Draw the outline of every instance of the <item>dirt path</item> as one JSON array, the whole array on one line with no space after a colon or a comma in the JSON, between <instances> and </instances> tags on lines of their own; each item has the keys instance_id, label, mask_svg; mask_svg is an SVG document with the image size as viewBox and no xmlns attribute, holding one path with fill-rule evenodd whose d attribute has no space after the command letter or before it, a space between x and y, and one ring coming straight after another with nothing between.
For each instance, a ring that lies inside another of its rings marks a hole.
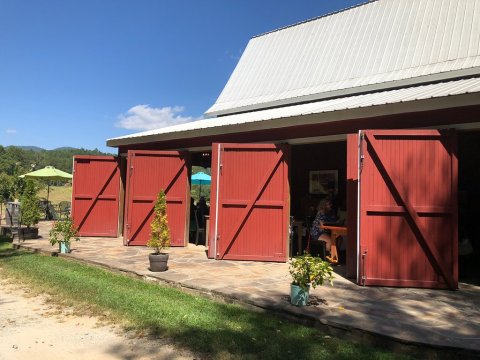
<instances>
[{"instance_id":1,"label":"dirt path","mask_svg":"<svg viewBox=\"0 0 480 360\"><path fill-rule=\"evenodd\" d=\"M121 330L118 326L102 324L100 320L96 318L74 314L72 309L60 310L53 305L49 304L47 296L29 296L28 289L24 289L11 285L4 279L0 279L0 360L23 359L103 359L195 359L194 355L176 349L172 346L161 341L138 338Z\"/></svg>"}]
</instances>

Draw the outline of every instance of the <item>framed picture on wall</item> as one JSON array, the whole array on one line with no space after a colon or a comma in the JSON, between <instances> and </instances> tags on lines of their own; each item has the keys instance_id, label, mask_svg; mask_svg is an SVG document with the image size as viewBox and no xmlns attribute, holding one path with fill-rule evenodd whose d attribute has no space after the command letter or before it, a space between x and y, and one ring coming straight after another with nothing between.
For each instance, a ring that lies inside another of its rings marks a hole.
<instances>
[{"instance_id":1,"label":"framed picture on wall","mask_svg":"<svg viewBox=\"0 0 480 360\"><path fill-rule=\"evenodd\" d=\"M309 194L315 194L324 195L328 194L328 190L332 188L334 189L338 189L338 170L315 170L309 172Z\"/></svg>"}]
</instances>

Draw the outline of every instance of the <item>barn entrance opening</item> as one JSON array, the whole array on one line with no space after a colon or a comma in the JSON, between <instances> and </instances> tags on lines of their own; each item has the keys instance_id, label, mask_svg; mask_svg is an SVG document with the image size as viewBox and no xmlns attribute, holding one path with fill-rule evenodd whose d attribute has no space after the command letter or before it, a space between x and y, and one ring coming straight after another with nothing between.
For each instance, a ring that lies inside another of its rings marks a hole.
<instances>
[{"instance_id":1,"label":"barn entrance opening","mask_svg":"<svg viewBox=\"0 0 480 360\"><path fill-rule=\"evenodd\" d=\"M291 224L293 230L290 251L292 257L310 250L311 255L325 257L330 251L330 243L327 250L323 248L312 230L313 222L319 209L328 199L332 204L331 214L327 215L338 227L346 228L347 204L347 145L346 141L293 145L291 149L290 178L291 202L290 206ZM347 235L343 235L338 244L338 264L346 264Z\"/></svg>"},{"instance_id":2,"label":"barn entrance opening","mask_svg":"<svg viewBox=\"0 0 480 360\"><path fill-rule=\"evenodd\" d=\"M458 238L459 244L458 250L459 260L459 281L479 285L480 285L480 268L478 265L480 261L480 183L480 131L459 132L458 137L458 160L459 178L458 201L458 224L459 234Z\"/></svg>"},{"instance_id":3,"label":"barn entrance opening","mask_svg":"<svg viewBox=\"0 0 480 360\"><path fill-rule=\"evenodd\" d=\"M208 228L210 212L211 169L211 150L205 151L191 152L190 186L189 227L189 243L206 245L207 232Z\"/></svg>"}]
</instances>

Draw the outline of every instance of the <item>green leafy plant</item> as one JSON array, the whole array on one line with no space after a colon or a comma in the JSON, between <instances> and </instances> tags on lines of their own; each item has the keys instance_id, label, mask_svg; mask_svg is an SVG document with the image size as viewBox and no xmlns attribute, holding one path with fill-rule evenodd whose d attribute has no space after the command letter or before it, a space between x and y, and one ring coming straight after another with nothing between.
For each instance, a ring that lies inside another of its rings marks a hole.
<instances>
[{"instance_id":1,"label":"green leafy plant","mask_svg":"<svg viewBox=\"0 0 480 360\"><path fill-rule=\"evenodd\" d=\"M13 198L13 178L5 173L0 173L0 201L3 203L9 201Z\"/></svg>"},{"instance_id":2,"label":"green leafy plant","mask_svg":"<svg viewBox=\"0 0 480 360\"><path fill-rule=\"evenodd\" d=\"M166 196L162 188L157 197L154 208L154 218L150 224L151 230L151 235L149 241L147 242L147 246L155 249L154 254L160 254L161 250L165 249L170 247L170 230L168 224L167 215L167 211Z\"/></svg>"},{"instance_id":3,"label":"green leafy plant","mask_svg":"<svg viewBox=\"0 0 480 360\"><path fill-rule=\"evenodd\" d=\"M303 255L292 259L289 264L289 271L293 279L292 284L300 287L304 290L307 290L309 285L314 288L319 285L323 285L327 280L332 287L333 285L333 270L330 264L318 257L314 257L307 253Z\"/></svg>"},{"instance_id":4,"label":"green leafy plant","mask_svg":"<svg viewBox=\"0 0 480 360\"><path fill-rule=\"evenodd\" d=\"M41 216L39 204L39 200L37 196L37 189L34 182L31 180L27 180L25 186L23 193L21 197L21 222L29 229L32 225L36 225L39 221Z\"/></svg>"},{"instance_id":5,"label":"green leafy plant","mask_svg":"<svg viewBox=\"0 0 480 360\"><path fill-rule=\"evenodd\" d=\"M53 226L49 233L49 242L53 245L63 242L67 245L70 245L72 239L79 242L80 238L78 236L78 229L74 225L73 220L68 216L66 219L54 222Z\"/></svg>"}]
</instances>

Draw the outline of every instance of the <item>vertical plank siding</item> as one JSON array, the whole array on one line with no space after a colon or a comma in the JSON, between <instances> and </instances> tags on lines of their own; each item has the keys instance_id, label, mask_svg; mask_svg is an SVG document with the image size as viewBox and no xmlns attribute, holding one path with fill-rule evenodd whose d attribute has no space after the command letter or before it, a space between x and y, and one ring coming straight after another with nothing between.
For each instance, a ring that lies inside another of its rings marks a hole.
<instances>
[{"instance_id":1,"label":"vertical plank siding","mask_svg":"<svg viewBox=\"0 0 480 360\"><path fill-rule=\"evenodd\" d=\"M411 286L442 288L456 288L458 284L458 276L456 268L457 231L456 178L456 154L452 144L454 133L443 133L437 130L369 131L363 132L362 150L365 157L362 164L361 183L361 210L360 251L359 258L365 278L359 280L366 285Z\"/></svg>"},{"instance_id":2,"label":"vertical plank siding","mask_svg":"<svg viewBox=\"0 0 480 360\"><path fill-rule=\"evenodd\" d=\"M72 197L72 215L75 226L79 228L79 236L93 236L118 237L118 223L119 201L120 177L117 158L112 156L74 156L74 175Z\"/></svg>"},{"instance_id":3,"label":"vertical plank siding","mask_svg":"<svg viewBox=\"0 0 480 360\"><path fill-rule=\"evenodd\" d=\"M128 154L126 214L126 219L124 235L127 245L145 245L150 237L150 224L153 219L153 208L158 192L162 189L166 192L167 208L167 217L170 229L172 246L185 246L188 239L187 218L187 205L189 200L188 161L188 153L173 151L152 151L130 150Z\"/></svg>"},{"instance_id":4,"label":"vertical plank siding","mask_svg":"<svg viewBox=\"0 0 480 360\"><path fill-rule=\"evenodd\" d=\"M241 260L286 261L287 255L289 203L288 170L287 159L288 147L268 144L213 144L212 185L212 204L210 234L210 244L216 240L216 252L215 257L219 259ZM218 177L218 190L216 183ZM217 235L215 240L215 230Z\"/></svg>"}]
</instances>

